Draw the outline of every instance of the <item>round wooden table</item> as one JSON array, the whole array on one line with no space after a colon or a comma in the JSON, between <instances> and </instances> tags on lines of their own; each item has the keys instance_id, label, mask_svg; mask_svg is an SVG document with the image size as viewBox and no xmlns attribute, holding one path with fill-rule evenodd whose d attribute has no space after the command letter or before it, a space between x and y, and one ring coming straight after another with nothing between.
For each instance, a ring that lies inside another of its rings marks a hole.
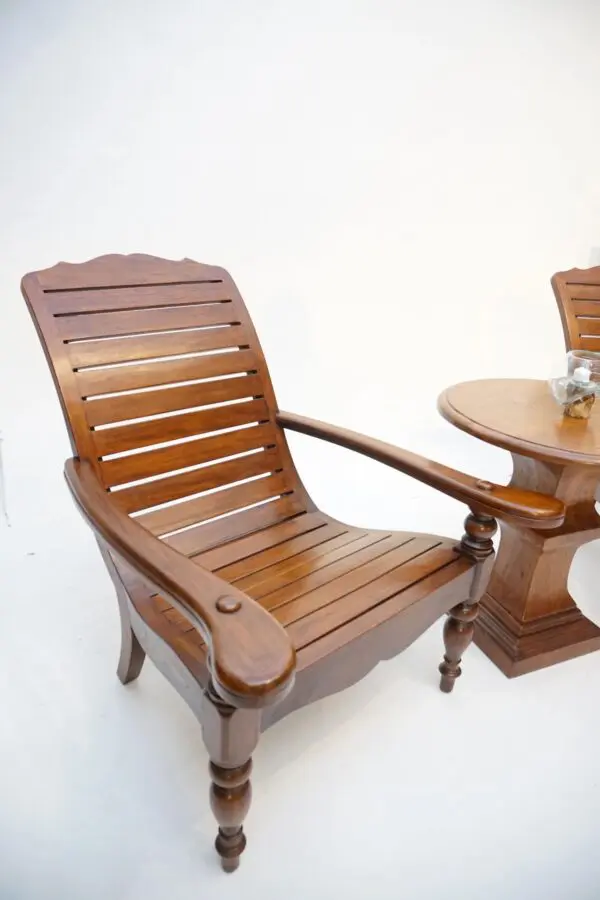
<instances>
[{"instance_id":1,"label":"round wooden table","mask_svg":"<svg viewBox=\"0 0 600 900\"><path fill-rule=\"evenodd\" d=\"M576 550L585 543L600 537L600 518L595 509L595 499L600 479L600 402L596 403L590 420L566 419L543 381L502 379L467 382L449 388L439 398L438 407L443 417L462 430L511 452L514 464L511 485L550 494L564 502L567 511L564 525L550 531L537 531L512 523L501 523L500 547L476 625L475 642L508 677L517 676L600 648L600 629L581 613L567 589L568 574Z\"/></svg>"}]
</instances>

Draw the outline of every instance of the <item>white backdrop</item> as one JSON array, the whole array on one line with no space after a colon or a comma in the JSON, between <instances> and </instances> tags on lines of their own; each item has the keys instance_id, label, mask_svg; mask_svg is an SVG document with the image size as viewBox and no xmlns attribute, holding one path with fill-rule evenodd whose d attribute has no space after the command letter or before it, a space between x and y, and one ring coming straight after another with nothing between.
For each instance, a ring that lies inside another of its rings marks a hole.
<instances>
[{"instance_id":1,"label":"white backdrop","mask_svg":"<svg viewBox=\"0 0 600 900\"><path fill-rule=\"evenodd\" d=\"M592 0L291 0L43 2L0 2L0 205L1 249L0 417L10 529L0 526L7 590L3 594L10 693L16 704L4 775L20 760L24 783L30 783L39 760L30 744L42 745L60 768L61 748L83 724L78 715L110 679L116 640L116 608L91 540L62 488L61 465L69 450L57 399L18 287L22 273L66 259L73 262L109 252L141 252L223 265L233 273L258 327L281 407L371 433L483 477L508 479L509 456L457 432L439 418L434 401L445 385L470 378L508 376L548 377L562 357L562 334L548 278L558 269L600 263L600 121L598 114L600 6ZM302 475L318 503L331 513L359 524L416 528L459 534L464 511L457 504L367 461L298 437L293 442ZM4 823L15 866L11 897L54 897L50 884L64 897L139 897L108 881L60 881L69 860L79 856L93 868L94 831L78 845L72 817L52 853L57 881L44 882L44 852L61 802L59 790L38 848L39 882L25 882L26 854L40 812L32 798L19 837ZM517 700L538 685L551 729L557 692L564 691L565 715L573 708L572 697L600 665L592 658L509 684L474 650L474 673L516 704L506 717L532 714ZM447 898L495 896L485 875L498 862L490 845L476 881ZM367 881L380 853L384 868L394 860L392 823L364 825L386 833L361 872ZM342 857L323 862L321 886L343 877ZM33 695L47 711L36 731L26 733ZM413 887L406 898L441 896L432 871L428 888ZM534 890L517 862L509 870L526 898ZM171 725L198 735L179 706ZM362 754L366 743L356 705L351 711ZM37 661L38 670L21 682L24 656ZM382 883L376 897L398 896L393 881ZM584 869L575 899L585 897L591 874ZM318 824L299 832L298 840L318 839ZM547 776L555 782L566 765L561 756ZM189 879L189 897L199 876L190 856ZM549 897L559 875L555 871L539 894ZM585 612L600 619L590 588ZM539 753L552 740L539 723ZM59 776L51 765L35 791ZM591 552L587 582L600 574ZM59 692L44 694L52 670ZM94 767L93 756L77 763L84 774ZM331 766L341 752L330 735ZM109 707L124 701L111 685ZM86 646L66 662L77 638ZM98 654L94 678L85 667ZM437 635L430 642L435 670ZM131 866L143 851L134 843ZM93 798L109 789L100 780ZM378 770L372 759L362 777ZM162 735L159 713L151 726ZM211 881L216 897L224 882Z\"/></svg>"}]
</instances>

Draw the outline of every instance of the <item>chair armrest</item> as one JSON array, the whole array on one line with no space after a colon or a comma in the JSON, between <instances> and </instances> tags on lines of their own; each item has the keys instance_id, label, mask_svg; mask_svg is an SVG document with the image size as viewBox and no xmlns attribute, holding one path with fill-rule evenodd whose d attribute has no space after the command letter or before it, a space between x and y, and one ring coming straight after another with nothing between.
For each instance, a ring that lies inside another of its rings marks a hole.
<instances>
[{"instance_id":1,"label":"chair armrest","mask_svg":"<svg viewBox=\"0 0 600 900\"><path fill-rule=\"evenodd\" d=\"M470 476L388 443L364 436L356 432L290 413L278 412L277 421L281 427L318 438L354 451L383 463L467 504L476 511L501 519L506 518L536 529L550 529L561 525L564 520L565 510L564 504L557 499L535 492L497 485Z\"/></svg>"},{"instance_id":2,"label":"chair armrest","mask_svg":"<svg viewBox=\"0 0 600 900\"><path fill-rule=\"evenodd\" d=\"M176 606L201 633L209 649L209 666L215 689L232 706L253 708L269 705L282 698L292 688L295 666L295 652L284 629L270 614L251 598L170 547L116 508L88 462L71 459L65 463L65 478L78 507L91 526L106 542L115 553L131 565L160 592L166 594ZM216 603L226 597L233 609L220 611Z\"/></svg>"}]
</instances>

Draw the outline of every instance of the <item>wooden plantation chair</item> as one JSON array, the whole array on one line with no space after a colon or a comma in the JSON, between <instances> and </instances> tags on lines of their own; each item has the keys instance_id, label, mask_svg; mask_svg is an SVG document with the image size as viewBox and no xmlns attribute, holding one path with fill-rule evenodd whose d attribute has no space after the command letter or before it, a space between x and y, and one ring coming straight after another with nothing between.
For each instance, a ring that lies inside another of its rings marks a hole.
<instances>
[{"instance_id":1,"label":"wooden plantation chair","mask_svg":"<svg viewBox=\"0 0 600 900\"><path fill-rule=\"evenodd\" d=\"M355 683L381 661L398 653L446 612L445 655L440 667L442 691L450 692L458 676L492 560L496 516L548 529L563 521L562 503L544 496L481 481L385 443L346 430L278 410L265 360L244 303L227 271L188 260L174 262L142 255L102 257L79 265L63 264L24 276L22 288L50 365L71 437L74 457L66 462L65 477L76 503L93 529L116 590L121 614L122 648L117 672L123 684L137 678L147 653L198 716L210 759L211 805L219 826L215 845L226 871L235 870L246 841L242 827L250 802L251 758L262 730L291 711ZM469 505L462 541L405 532L375 531L342 524L316 508L297 474L286 441L285 430L301 432L356 451L403 472Z\"/></svg>"},{"instance_id":2,"label":"wooden plantation chair","mask_svg":"<svg viewBox=\"0 0 600 900\"><path fill-rule=\"evenodd\" d=\"M557 302L563 328L566 349L600 351L600 266L584 270L575 268L568 271L555 273L552 278L551 282Z\"/></svg>"}]
</instances>

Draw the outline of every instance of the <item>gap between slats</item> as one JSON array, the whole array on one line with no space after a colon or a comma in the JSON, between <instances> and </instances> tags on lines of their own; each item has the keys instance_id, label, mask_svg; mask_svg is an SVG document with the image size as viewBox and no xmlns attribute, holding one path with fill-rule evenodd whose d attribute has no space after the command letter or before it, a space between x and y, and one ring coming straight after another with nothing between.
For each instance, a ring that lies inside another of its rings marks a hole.
<instances>
[{"instance_id":1,"label":"gap between slats","mask_svg":"<svg viewBox=\"0 0 600 900\"><path fill-rule=\"evenodd\" d=\"M268 500L292 492L283 473L279 472L264 476L247 483L228 487L201 497L192 499L179 503L174 507L142 514L136 520L156 536L169 536L189 526L203 524L225 513L241 510L262 501Z\"/></svg>"},{"instance_id":2,"label":"gap between slats","mask_svg":"<svg viewBox=\"0 0 600 900\"><path fill-rule=\"evenodd\" d=\"M212 433L233 427L269 422L269 410L264 400L252 400L186 413L178 413L135 424L119 425L92 432L97 453L99 457L162 444L196 435Z\"/></svg>"},{"instance_id":3,"label":"gap between slats","mask_svg":"<svg viewBox=\"0 0 600 900\"><path fill-rule=\"evenodd\" d=\"M432 544L425 538L414 538L396 547L393 547L357 567L353 567L326 584L317 588L309 593L278 606L276 616L284 624L288 624L338 600L377 580L390 570L428 551Z\"/></svg>"},{"instance_id":4,"label":"gap between slats","mask_svg":"<svg viewBox=\"0 0 600 900\"><path fill-rule=\"evenodd\" d=\"M107 311L96 311L55 317L57 329L63 341L67 342L155 333L193 328L239 323L239 315L232 300L223 301L181 304L163 307L141 307L134 309Z\"/></svg>"},{"instance_id":5,"label":"gap between slats","mask_svg":"<svg viewBox=\"0 0 600 900\"><path fill-rule=\"evenodd\" d=\"M134 362L152 359L156 360L188 354L249 346L245 329L238 325L224 325L205 329L190 329L173 333L164 333L114 338L84 342L70 342L65 344L72 369L79 369L128 362Z\"/></svg>"},{"instance_id":6,"label":"gap between slats","mask_svg":"<svg viewBox=\"0 0 600 900\"><path fill-rule=\"evenodd\" d=\"M167 483L176 476L194 472L201 474L203 470L222 463L248 458L268 448L261 442L260 446L229 455L221 452L216 456L202 462L189 465L178 466L160 474L152 473L148 476L129 480L121 484L107 486L111 494L117 494L138 487Z\"/></svg>"},{"instance_id":7,"label":"gap between slats","mask_svg":"<svg viewBox=\"0 0 600 900\"><path fill-rule=\"evenodd\" d=\"M159 507L166 508L163 504L171 503L170 510L176 504L189 502L212 491L216 492L230 486L261 477L277 471L278 463L278 455L275 451L262 449L249 455L240 456L226 462L216 462L189 471L111 493L115 503L125 513L136 514L141 510L151 511Z\"/></svg>"},{"instance_id":8,"label":"gap between slats","mask_svg":"<svg viewBox=\"0 0 600 900\"><path fill-rule=\"evenodd\" d=\"M223 382L243 378L249 374L256 374L256 372L249 373L245 371L238 373L206 378L193 378L186 380L176 381L140 388L128 389L117 391L98 393L91 396L82 397L86 402L93 403L100 400L117 399L125 399L128 397L135 397L149 393L171 390L175 388L186 387L193 385L200 389L204 384L210 389L214 382Z\"/></svg>"},{"instance_id":9,"label":"gap between slats","mask_svg":"<svg viewBox=\"0 0 600 900\"><path fill-rule=\"evenodd\" d=\"M238 586L242 579L246 579L245 584L255 585L268 576L268 571L272 566L287 563L292 566L296 564L300 555L305 562L311 556L322 550L326 552L335 548L334 539L342 543L346 543L363 534L338 523L324 523L324 524L304 534L292 538L219 569L219 577Z\"/></svg>"},{"instance_id":10,"label":"gap between slats","mask_svg":"<svg viewBox=\"0 0 600 900\"><path fill-rule=\"evenodd\" d=\"M579 331L580 337L585 338L596 338L600 337L600 317L577 316L576 319Z\"/></svg>"},{"instance_id":11,"label":"gap between slats","mask_svg":"<svg viewBox=\"0 0 600 900\"><path fill-rule=\"evenodd\" d=\"M313 569L324 561L332 561L340 556L347 556L353 553L355 544L360 546L360 541L371 536L367 533L354 529L347 529L334 536L330 536L325 542L267 567L263 570L234 579L235 586L257 599L282 584L289 584L296 580L297 569Z\"/></svg>"},{"instance_id":12,"label":"gap between slats","mask_svg":"<svg viewBox=\"0 0 600 900\"><path fill-rule=\"evenodd\" d=\"M255 596L266 609L273 611L292 601L295 601L325 586L348 573L350 565L355 570L402 546L409 544L414 539L411 535L399 533L388 533L368 532L366 535L311 563L301 564L294 570L291 578L289 572L281 585L276 584L267 592L261 591L260 597Z\"/></svg>"},{"instance_id":13,"label":"gap between slats","mask_svg":"<svg viewBox=\"0 0 600 900\"><path fill-rule=\"evenodd\" d=\"M214 377L257 372L257 359L252 351L233 348L220 352L189 354L183 358L172 357L110 366L78 370L75 374L80 394L84 399L100 394L114 393L138 389L172 385L181 382L200 380Z\"/></svg>"},{"instance_id":14,"label":"gap between slats","mask_svg":"<svg viewBox=\"0 0 600 900\"><path fill-rule=\"evenodd\" d=\"M67 286L52 288L43 288L43 293L52 295L63 294L72 294L76 292L84 293L104 291L108 292L117 291L135 291L147 289L154 289L158 288L162 290L172 287L184 287L187 289L195 285L223 284L223 279L192 279L190 280L172 280L153 282L144 282L112 285L108 284L102 285L85 285Z\"/></svg>"},{"instance_id":15,"label":"gap between slats","mask_svg":"<svg viewBox=\"0 0 600 900\"><path fill-rule=\"evenodd\" d=\"M595 317L600 316L600 292L597 300L582 300L576 299L571 301L571 307L573 312L577 318L590 316Z\"/></svg>"},{"instance_id":16,"label":"gap between slats","mask_svg":"<svg viewBox=\"0 0 600 900\"><path fill-rule=\"evenodd\" d=\"M298 671L314 664L324 657L347 645L365 633L379 627L385 627L390 620L406 609L412 606L424 597L429 596L450 581L460 576L472 566L472 562L466 558L455 555L453 559L409 588L394 595L365 612L354 617L328 633L305 645L298 652Z\"/></svg>"},{"instance_id":17,"label":"gap between slats","mask_svg":"<svg viewBox=\"0 0 600 900\"><path fill-rule=\"evenodd\" d=\"M193 554L194 561L211 570L220 574L222 569L234 563L239 563L252 558L263 551L277 547L293 538L310 533L331 522L327 516L319 512L311 512L283 522L277 522L238 539L231 539L217 548L197 554Z\"/></svg>"},{"instance_id":18,"label":"gap between slats","mask_svg":"<svg viewBox=\"0 0 600 900\"><path fill-rule=\"evenodd\" d=\"M219 551L230 542L242 537L253 535L268 527L298 519L303 519L310 514L306 512L303 502L294 491L281 496L277 495L215 515L212 519L162 538L168 544L187 556L192 557L209 550ZM203 565L202 558L198 562Z\"/></svg>"},{"instance_id":19,"label":"gap between slats","mask_svg":"<svg viewBox=\"0 0 600 900\"><path fill-rule=\"evenodd\" d=\"M242 376L227 379L169 388L164 387L156 391L147 391L142 394L133 393L122 396L103 398L85 402L85 415L89 426L95 428L151 419L185 411L189 412L247 400L262 398L262 382L257 376Z\"/></svg>"},{"instance_id":20,"label":"gap between slats","mask_svg":"<svg viewBox=\"0 0 600 900\"><path fill-rule=\"evenodd\" d=\"M177 416L199 412L209 412L224 409L257 399L263 399L262 396L253 397L243 396L242 398L210 403L197 403L193 406L188 405L181 408L169 409L151 414L118 419L116 421L95 425L91 429L96 433L101 433L105 431L111 431L127 426L131 426L161 422Z\"/></svg>"},{"instance_id":21,"label":"gap between slats","mask_svg":"<svg viewBox=\"0 0 600 900\"><path fill-rule=\"evenodd\" d=\"M572 301L600 300L600 283L583 283L567 282L566 286Z\"/></svg>"},{"instance_id":22,"label":"gap between slats","mask_svg":"<svg viewBox=\"0 0 600 900\"><path fill-rule=\"evenodd\" d=\"M117 487L127 484L135 484L145 479L176 474L185 469L259 449L276 445L276 439L273 427L269 425L252 425L210 436L196 435L190 438L152 450L146 450L100 461L100 468L104 484L108 487Z\"/></svg>"},{"instance_id":23,"label":"gap between slats","mask_svg":"<svg viewBox=\"0 0 600 900\"><path fill-rule=\"evenodd\" d=\"M421 581L440 568L449 565L453 560L448 560L449 549L438 544L436 547L428 547L416 556L406 560L367 583L363 583L351 592L343 595L343 602L335 602L341 598L336 598L320 605L312 605L308 612L291 618L287 616L282 617L282 610L277 615L277 619L285 625L292 643L298 650L366 612ZM314 601L315 597L311 595L310 600Z\"/></svg>"}]
</instances>

